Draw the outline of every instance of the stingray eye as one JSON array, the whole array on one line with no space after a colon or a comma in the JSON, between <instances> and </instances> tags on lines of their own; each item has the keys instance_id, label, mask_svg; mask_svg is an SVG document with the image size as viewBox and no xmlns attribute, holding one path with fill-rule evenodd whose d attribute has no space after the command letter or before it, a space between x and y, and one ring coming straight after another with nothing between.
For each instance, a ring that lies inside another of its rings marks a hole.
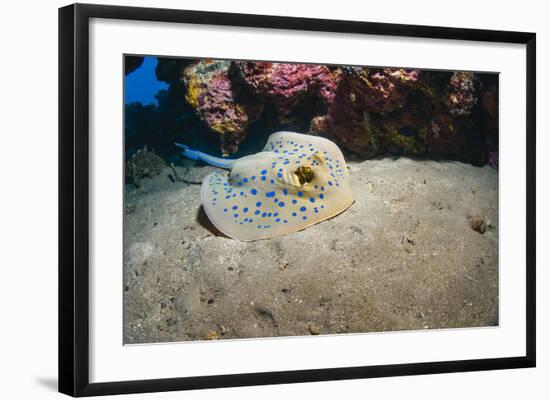
<instances>
[{"instance_id":1,"label":"stingray eye","mask_svg":"<svg viewBox=\"0 0 550 401\"><path fill-rule=\"evenodd\" d=\"M298 178L301 185L303 185L312 181L314 177L314 172L312 167L303 165L298 168L295 172Z\"/></svg>"}]
</instances>

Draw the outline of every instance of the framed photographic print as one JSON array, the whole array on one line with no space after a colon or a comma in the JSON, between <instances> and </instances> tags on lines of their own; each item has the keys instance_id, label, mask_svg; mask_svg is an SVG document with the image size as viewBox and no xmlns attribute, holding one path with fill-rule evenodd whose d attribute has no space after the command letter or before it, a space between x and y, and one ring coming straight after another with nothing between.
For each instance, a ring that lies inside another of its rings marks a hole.
<instances>
[{"instance_id":1,"label":"framed photographic print","mask_svg":"<svg viewBox=\"0 0 550 401\"><path fill-rule=\"evenodd\" d=\"M65 394L81 396L532 367L535 362L535 33L529 33L207 12L77 4L59 9L59 178L59 390Z\"/></svg>"}]
</instances>

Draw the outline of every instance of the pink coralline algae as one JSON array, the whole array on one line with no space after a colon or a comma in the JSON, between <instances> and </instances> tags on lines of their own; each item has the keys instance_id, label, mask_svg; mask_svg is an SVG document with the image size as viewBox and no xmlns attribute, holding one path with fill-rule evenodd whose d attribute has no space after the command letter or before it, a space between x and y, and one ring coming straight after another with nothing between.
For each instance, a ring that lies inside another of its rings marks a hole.
<instances>
[{"instance_id":1,"label":"pink coralline algae","mask_svg":"<svg viewBox=\"0 0 550 401\"><path fill-rule=\"evenodd\" d=\"M469 115L476 104L478 99L475 95L474 80L474 74L470 72L454 72L448 85L445 101L451 114L460 116L463 115Z\"/></svg>"},{"instance_id":2,"label":"pink coralline algae","mask_svg":"<svg viewBox=\"0 0 550 401\"><path fill-rule=\"evenodd\" d=\"M258 95L270 99L275 106L279 114L279 118L284 121L287 115L291 113L297 104L307 95L317 96L327 104L332 103L341 75L340 70L323 65L258 62L236 62L237 69L245 83L249 85L253 92Z\"/></svg>"},{"instance_id":3,"label":"pink coralline algae","mask_svg":"<svg viewBox=\"0 0 550 401\"><path fill-rule=\"evenodd\" d=\"M186 86L186 100L195 110L203 121L207 124L211 131L220 135L222 153L226 156L237 151L239 142L246 136L248 126L257 119L261 113L262 107L261 103L247 95L243 87L232 80L230 71L231 61L218 61L202 60L185 67L183 75L183 80Z\"/></svg>"},{"instance_id":4,"label":"pink coralline algae","mask_svg":"<svg viewBox=\"0 0 550 401\"><path fill-rule=\"evenodd\" d=\"M328 137L346 149L366 158L387 154L418 155L466 160L476 164L496 164L498 145L498 82L489 76L463 72L438 72L399 68L379 68L260 62L201 60L185 67L183 77L187 102L214 133L220 136L222 153L228 155L237 151L240 142L248 133L251 124L258 120L258 129L272 131L278 129L309 130L310 134Z\"/></svg>"}]
</instances>

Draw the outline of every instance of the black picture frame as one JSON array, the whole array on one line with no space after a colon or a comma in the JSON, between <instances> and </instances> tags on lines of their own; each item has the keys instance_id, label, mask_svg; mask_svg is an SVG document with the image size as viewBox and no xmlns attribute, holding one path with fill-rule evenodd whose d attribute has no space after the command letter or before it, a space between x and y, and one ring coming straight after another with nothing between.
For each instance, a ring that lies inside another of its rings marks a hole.
<instances>
[{"instance_id":1,"label":"black picture frame","mask_svg":"<svg viewBox=\"0 0 550 401\"><path fill-rule=\"evenodd\" d=\"M535 153L536 109L536 33L423 26L287 17L115 6L74 4L59 9L59 391L72 396L87 396L227 387L395 376L534 367L536 363L536 324L535 306L536 255ZM374 366L358 366L339 368L175 378L113 382L89 383L89 193L89 69L89 23L91 18L150 21L330 32L523 44L526 48L526 150L527 154L526 177L526 328L526 352L524 356L504 358L465 360Z\"/></svg>"}]
</instances>

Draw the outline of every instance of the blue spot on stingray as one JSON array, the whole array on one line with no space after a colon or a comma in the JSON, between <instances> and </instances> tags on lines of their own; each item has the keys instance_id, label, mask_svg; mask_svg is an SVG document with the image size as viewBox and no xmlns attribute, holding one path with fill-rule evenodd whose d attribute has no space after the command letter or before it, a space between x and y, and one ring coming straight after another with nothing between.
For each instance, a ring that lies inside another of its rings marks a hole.
<instances>
[{"instance_id":1,"label":"blue spot on stingray","mask_svg":"<svg viewBox=\"0 0 550 401\"><path fill-rule=\"evenodd\" d=\"M244 177L246 178L243 178L243 181L244 183L248 182L248 178Z\"/></svg>"},{"instance_id":2,"label":"blue spot on stingray","mask_svg":"<svg viewBox=\"0 0 550 401\"><path fill-rule=\"evenodd\" d=\"M256 215L260 214L260 210L257 210L253 213Z\"/></svg>"},{"instance_id":3,"label":"blue spot on stingray","mask_svg":"<svg viewBox=\"0 0 550 401\"><path fill-rule=\"evenodd\" d=\"M274 217L278 216L278 214L280 213L276 212L274 213Z\"/></svg>"},{"instance_id":4,"label":"blue spot on stingray","mask_svg":"<svg viewBox=\"0 0 550 401\"><path fill-rule=\"evenodd\" d=\"M319 194L319 198L322 199L324 199L324 194L320 193L322 194Z\"/></svg>"},{"instance_id":5,"label":"blue spot on stingray","mask_svg":"<svg viewBox=\"0 0 550 401\"><path fill-rule=\"evenodd\" d=\"M282 221L285 223L289 223L288 222L286 219Z\"/></svg>"},{"instance_id":6,"label":"blue spot on stingray","mask_svg":"<svg viewBox=\"0 0 550 401\"><path fill-rule=\"evenodd\" d=\"M225 207L223 211L226 212L229 210L226 208Z\"/></svg>"},{"instance_id":7,"label":"blue spot on stingray","mask_svg":"<svg viewBox=\"0 0 550 401\"><path fill-rule=\"evenodd\" d=\"M333 185L331 181L328 181L328 185L331 186Z\"/></svg>"},{"instance_id":8,"label":"blue spot on stingray","mask_svg":"<svg viewBox=\"0 0 550 401\"><path fill-rule=\"evenodd\" d=\"M275 182L274 179L271 179L270 182L272 184L276 183Z\"/></svg>"},{"instance_id":9,"label":"blue spot on stingray","mask_svg":"<svg viewBox=\"0 0 550 401\"><path fill-rule=\"evenodd\" d=\"M240 196L243 196L244 194L245 193L241 191L240 194Z\"/></svg>"},{"instance_id":10,"label":"blue spot on stingray","mask_svg":"<svg viewBox=\"0 0 550 401\"><path fill-rule=\"evenodd\" d=\"M279 207L284 207L285 205L285 203L283 202L279 202L278 206L279 204Z\"/></svg>"},{"instance_id":11,"label":"blue spot on stingray","mask_svg":"<svg viewBox=\"0 0 550 401\"><path fill-rule=\"evenodd\" d=\"M238 216L238 214L234 214L234 217L237 218Z\"/></svg>"},{"instance_id":12,"label":"blue spot on stingray","mask_svg":"<svg viewBox=\"0 0 550 401\"><path fill-rule=\"evenodd\" d=\"M293 199L292 202L292 204L296 204L297 202L297 200Z\"/></svg>"},{"instance_id":13,"label":"blue spot on stingray","mask_svg":"<svg viewBox=\"0 0 550 401\"><path fill-rule=\"evenodd\" d=\"M238 209L238 205L237 207L236 205L232 207L233 210L237 210Z\"/></svg>"},{"instance_id":14,"label":"blue spot on stingray","mask_svg":"<svg viewBox=\"0 0 550 401\"><path fill-rule=\"evenodd\" d=\"M256 195L257 194L257 190L256 189L252 189L251 192L252 195Z\"/></svg>"},{"instance_id":15,"label":"blue spot on stingray","mask_svg":"<svg viewBox=\"0 0 550 401\"><path fill-rule=\"evenodd\" d=\"M315 202L315 198L313 197L312 197L308 200L312 203L314 203Z\"/></svg>"},{"instance_id":16,"label":"blue spot on stingray","mask_svg":"<svg viewBox=\"0 0 550 401\"><path fill-rule=\"evenodd\" d=\"M302 206L300 209L300 211L305 212L307 210L305 206Z\"/></svg>"},{"instance_id":17,"label":"blue spot on stingray","mask_svg":"<svg viewBox=\"0 0 550 401\"><path fill-rule=\"evenodd\" d=\"M251 179L251 180L255 180L256 176L252 176Z\"/></svg>"},{"instance_id":18,"label":"blue spot on stingray","mask_svg":"<svg viewBox=\"0 0 550 401\"><path fill-rule=\"evenodd\" d=\"M256 205L256 207L259 207L263 204L261 202L257 202Z\"/></svg>"},{"instance_id":19,"label":"blue spot on stingray","mask_svg":"<svg viewBox=\"0 0 550 401\"><path fill-rule=\"evenodd\" d=\"M271 217L272 215L271 211L270 213L267 214L267 217Z\"/></svg>"},{"instance_id":20,"label":"blue spot on stingray","mask_svg":"<svg viewBox=\"0 0 550 401\"><path fill-rule=\"evenodd\" d=\"M303 193L300 191L298 191L297 194L300 198L301 197L303 196Z\"/></svg>"},{"instance_id":21,"label":"blue spot on stingray","mask_svg":"<svg viewBox=\"0 0 550 401\"><path fill-rule=\"evenodd\" d=\"M294 212L293 211L292 216L297 216L297 214L298 213Z\"/></svg>"},{"instance_id":22,"label":"blue spot on stingray","mask_svg":"<svg viewBox=\"0 0 550 401\"><path fill-rule=\"evenodd\" d=\"M267 214L265 211L263 214L262 212L262 217L264 217L264 219L267 215Z\"/></svg>"},{"instance_id":23,"label":"blue spot on stingray","mask_svg":"<svg viewBox=\"0 0 550 401\"><path fill-rule=\"evenodd\" d=\"M224 198L227 199L228 199L232 196L228 195Z\"/></svg>"},{"instance_id":24,"label":"blue spot on stingray","mask_svg":"<svg viewBox=\"0 0 550 401\"><path fill-rule=\"evenodd\" d=\"M273 197L275 196L275 192L273 191L266 193L266 197Z\"/></svg>"},{"instance_id":25,"label":"blue spot on stingray","mask_svg":"<svg viewBox=\"0 0 550 401\"><path fill-rule=\"evenodd\" d=\"M236 193L231 196L236 197Z\"/></svg>"},{"instance_id":26,"label":"blue spot on stingray","mask_svg":"<svg viewBox=\"0 0 550 401\"><path fill-rule=\"evenodd\" d=\"M286 195L288 194L288 192L286 188L283 189L283 194Z\"/></svg>"},{"instance_id":27,"label":"blue spot on stingray","mask_svg":"<svg viewBox=\"0 0 550 401\"><path fill-rule=\"evenodd\" d=\"M262 176L261 179L263 181L267 180L266 179L266 176Z\"/></svg>"},{"instance_id":28,"label":"blue spot on stingray","mask_svg":"<svg viewBox=\"0 0 550 401\"><path fill-rule=\"evenodd\" d=\"M281 178L282 177L282 173L278 172L280 173L277 173L278 178Z\"/></svg>"},{"instance_id":29,"label":"blue spot on stingray","mask_svg":"<svg viewBox=\"0 0 550 401\"><path fill-rule=\"evenodd\" d=\"M282 219L278 218L274 221L279 222L280 222L280 220Z\"/></svg>"},{"instance_id":30,"label":"blue spot on stingray","mask_svg":"<svg viewBox=\"0 0 550 401\"><path fill-rule=\"evenodd\" d=\"M305 220L307 219L307 216L303 216L302 219Z\"/></svg>"},{"instance_id":31,"label":"blue spot on stingray","mask_svg":"<svg viewBox=\"0 0 550 401\"><path fill-rule=\"evenodd\" d=\"M266 175L267 174L267 170L262 170L261 173L261 175Z\"/></svg>"},{"instance_id":32,"label":"blue spot on stingray","mask_svg":"<svg viewBox=\"0 0 550 401\"><path fill-rule=\"evenodd\" d=\"M244 209L243 207L243 212L246 213L250 210L246 207Z\"/></svg>"},{"instance_id":33,"label":"blue spot on stingray","mask_svg":"<svg viewBox=\"0 0 550 401\"><path fill-rule=\"evenodd\" d=\"M321 191L324 191L325 190L324 186L321 186Z\"/></svg>"}]
</instances>

